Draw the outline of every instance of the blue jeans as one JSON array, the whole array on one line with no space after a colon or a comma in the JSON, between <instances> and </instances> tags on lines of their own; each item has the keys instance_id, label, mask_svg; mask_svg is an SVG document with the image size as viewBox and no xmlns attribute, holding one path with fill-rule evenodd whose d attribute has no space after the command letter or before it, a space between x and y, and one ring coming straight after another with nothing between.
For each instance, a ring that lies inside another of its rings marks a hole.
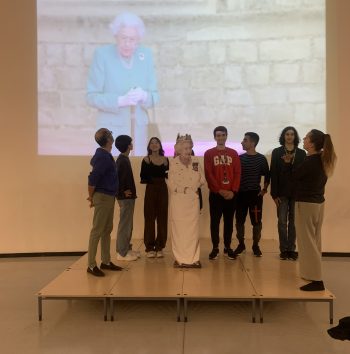
<instances>
[{"instance_id":1,"label":"blue jeans","mask_svg":"<svg viewBox=\"0 0 350 354\"><path fill-rule=\"evenodd\" d=\"M117 234L117 251L120 255L124 257L128 252L131 239L132 235L133 225L133 217L134 213L135 199L123 199L118 201L120 209L120 217Z\"/></svg>"},{"instance_id":2,"label":"blue jeans","mask_svg":"<svg viewBox=\"0 0 350 354\"><path fill-rule=\"evenodd\" d=\"M295 251L296 245L295 246L296 240L295 221L295 203L294 199L287 197L280 197L281 202L277 208L278 224L278 228L280 247L280 252L291 251Z\"/></svg>"}]
</instances>

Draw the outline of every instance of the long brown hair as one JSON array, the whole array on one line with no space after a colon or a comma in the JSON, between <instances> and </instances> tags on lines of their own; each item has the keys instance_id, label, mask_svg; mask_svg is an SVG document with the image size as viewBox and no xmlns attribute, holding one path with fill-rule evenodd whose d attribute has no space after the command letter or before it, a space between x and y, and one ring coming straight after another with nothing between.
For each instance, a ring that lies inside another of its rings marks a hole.
<instances>
[{"instance_id":1,"label":"long brown hair","mask_svg":"<svg viewBox=\"0 0 350 354\"><path fill-rule=\"evenodd\" d=\"M315 149L317 152L321 152L321 156L323 167L328 178L333 174L337 158L331 138L330 134L326 134L321 131L313 128L310 132L310 142L314 144Z\"/></svg>"}]
</instances>

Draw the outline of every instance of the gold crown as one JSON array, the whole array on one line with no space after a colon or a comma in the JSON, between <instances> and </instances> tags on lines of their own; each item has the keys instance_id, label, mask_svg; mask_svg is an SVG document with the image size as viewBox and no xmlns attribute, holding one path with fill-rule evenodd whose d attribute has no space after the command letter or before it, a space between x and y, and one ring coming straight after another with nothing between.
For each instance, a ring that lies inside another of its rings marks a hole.
<instances>
[{"instance_id":1,"label":"gold crown","mask_svg":"<svg viewBox=\"0 0 350 354\"><path fill-rule=\"evenodd\" d=\"M179 132L176 139L176 143L187 141L192 142L192 139L190 134L180 135L180 134Z\"/></svg>"}]
</instances>

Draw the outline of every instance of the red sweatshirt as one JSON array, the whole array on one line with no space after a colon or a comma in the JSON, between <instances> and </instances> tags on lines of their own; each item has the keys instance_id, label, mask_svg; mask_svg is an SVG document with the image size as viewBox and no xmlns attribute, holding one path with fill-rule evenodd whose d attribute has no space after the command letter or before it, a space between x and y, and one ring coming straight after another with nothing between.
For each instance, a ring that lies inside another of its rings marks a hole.
<instances>
[{"instance_id":1,"label":"red sweatshirt","mask_svg":"<svg viewBox=\"0 0 350 354\"><path fill-rule=\"evenodd\" d=\"M204 155L204 160L205 174L209 189L211 192L218 193L220 189L236 192L239 190L240 183L241 169L240 160L237 152L233 149L227 147L223 150L218 150L215 146L214 148L207 150ZM225 180L225 171L226 173L226 179L229 183L224 185L223 181Z\"/></svg>"}]
</instances>

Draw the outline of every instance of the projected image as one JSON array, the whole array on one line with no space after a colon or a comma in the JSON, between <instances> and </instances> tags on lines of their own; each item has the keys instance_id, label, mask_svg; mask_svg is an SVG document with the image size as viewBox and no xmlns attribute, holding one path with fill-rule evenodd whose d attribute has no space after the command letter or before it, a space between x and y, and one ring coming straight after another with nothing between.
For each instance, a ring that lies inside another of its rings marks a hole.
<instances>
[{"instance_id":1,"label":"projected image","mask_svg":"<svg viewBox=\"0 0 350 354\"><path fill-rule=\"evenodd\" d=\"M216 125L226 125L229 133L229 145L241 151L240 143L246 130L260 134L259 152L268 153L277 146L280 132L287 125L294 125L302 135L312 128L325 129L325 0L297 2L293 1L225 0L199 0L180 2L174 0L150 1L137 0L128 2L85 0L69 0L62 2L50 0L38 0L38 153L42 155L91 155L97 147L92 143L95 130L101 127L107 127L114 135L127 134L133 137L136 157L145 155L148 138L155 135L162 140L167 155L172 155L177 133L192 133L195 155L202 155L206 149L214 145L212 131Z\"/></svg>"}]
</instances>

